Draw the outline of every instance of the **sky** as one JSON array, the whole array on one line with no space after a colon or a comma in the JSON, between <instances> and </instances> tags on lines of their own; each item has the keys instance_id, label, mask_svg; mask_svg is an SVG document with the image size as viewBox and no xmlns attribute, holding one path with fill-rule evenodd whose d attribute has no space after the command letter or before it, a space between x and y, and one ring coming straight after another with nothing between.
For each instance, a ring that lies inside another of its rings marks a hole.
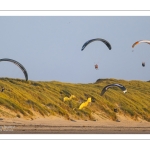
<instances>
[{"instance_id":1,"label":"sky","mask_svg":"<svg viewBox=\"0 0 150 150\"><path fill-rule=\"evenodd\" d=\"M34 81L55 81L77 83L93 83L98 79L111 78L127 80L139 80L146 81L150 80L150 44L142 43L132 48L133 43L140 40L150 40L150 16L0 16L0 59L5 58L13 59L21 63L26 69L28 73L28 79ZM23 72L17 66L10 62L4 62L0 62L0 77L25 79ZM112 48L110 51L103 42L99 41L91 42L82 52L81 49L84 43L89 40L96 38L101 38L106 40L111 44ZM97 71L94 67L95 64L98 64L99 68ZM145 67L142 67L143 60L145 63Z\"/></svg>"}]
</instances>

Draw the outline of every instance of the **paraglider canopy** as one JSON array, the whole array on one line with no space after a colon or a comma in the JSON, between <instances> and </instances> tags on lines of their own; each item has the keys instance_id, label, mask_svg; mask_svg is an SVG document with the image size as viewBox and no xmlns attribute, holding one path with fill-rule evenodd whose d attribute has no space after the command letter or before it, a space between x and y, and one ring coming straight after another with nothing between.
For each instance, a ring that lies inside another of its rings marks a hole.
<instances>
[{"instance_id":1,"label":"paraglider canopy","mask_svg":"<svg viewBox=\"0 0 150 150\"><path fill-rule=\"evenodd\" d=\"M83 44L81 51L83 51L87 45L95 41L100 41L104 43L108 48L110 50L111 50L111 46L109 42L107 40L100 38L97 38L89 40Z\"/></svg>"},{"instance_id":2,"label":"paraglider canopy","mask_svg":"<svg viewBox=\"0 0 150 150\"><path fill-rule=\"evenodd\" d=\"M136 41L132 46L133 49L136 45L137 45L141 43L145 43L150 44L150 41L148 40L138 40L140 41Z\"/></svg>"},{"instance_id":3,"label":"paraglider canopy","mask_svg":"<svg viewBox=\"0 0 150 150\"><path fill-rule=\"evenodd\" d=\"M79 109L81 109L88 106L89 103L91 103L91 97L89 97L86 102L83 102L79 107Z\"/></svg>"},{"instance_id":4,"label":"paraglider canopy","mask_svg":"<svg viewBox=\"0 0 150 150\"><path fill-rule=\"evenodd\" d=\"M6 58L2 58L4 59L0 59L0 63L2 61L6 61L14 63L16 65L23 71L26 81L28 80L28 74L26 70L23 65L18 62L18 61L12 59Z\"/></svg>"},{"instance_id":5,"label":"paraglider canopy","mask_svg":"<svg viewBox=\"0 0 150 150\"><path fill-rule=\"evenodd\" d=\"M93 38L95 39L91 39L85 42L82 47L81 50L82 51L90 44L96 41L98 41L104 43L109 50L113 49L112 48L111 45L107 40L100 38ZM96 63L95 67L96 71L98 69L98 65Z\"/></svg>"},{"instance_id":6,"label":"paraglider canopy","mask_svg":"<svg viewBox=\"0 0 150 150\"><path fill-rule=\"evenodd\" d=\"M102 89L102 90L100 95L102 96L109 88L115 87L119 87L123 92L124 93L128 92L127 91L127 90L123 85L119 84L111 84L106 86Z\"/></svg>"}]
</instances>

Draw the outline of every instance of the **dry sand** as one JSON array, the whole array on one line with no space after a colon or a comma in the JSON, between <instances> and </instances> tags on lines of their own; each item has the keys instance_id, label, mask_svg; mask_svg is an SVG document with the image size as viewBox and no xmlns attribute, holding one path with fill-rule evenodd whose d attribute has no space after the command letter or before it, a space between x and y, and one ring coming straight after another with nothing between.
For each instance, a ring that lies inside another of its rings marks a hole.
<instances>
[{"instance_id":1,"label":"dry sand","mask_svg":"<svg viewBox=\"0 0 150 150\"><path fill-rule=\"evenodd\" d=\"M118 115L118 117L119 121L113 121L106 119L99 118L98 117L96 121L84 120L67 120L63 118L53 116L46 118L39 118L31 120L32 119L14 118L0 118L0 134L150 134L150 122L148 122L144 120L139 119L138 121L135 121L130 118L123 116Z\"/></svg>"}]
</instances>

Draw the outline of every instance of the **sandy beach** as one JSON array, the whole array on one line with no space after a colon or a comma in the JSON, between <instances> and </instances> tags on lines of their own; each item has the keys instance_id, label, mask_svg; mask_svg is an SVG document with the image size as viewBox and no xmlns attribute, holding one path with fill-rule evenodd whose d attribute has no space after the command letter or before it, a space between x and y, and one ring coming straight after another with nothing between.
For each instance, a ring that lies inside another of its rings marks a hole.
<instances>
[{"instance_id":1,"label":"sandy beach","mask_svg":"<svg viewBox=\"0 0 150 150\"><path fill-rule=\"evenodd\" d=\"M100 118L94 121L88 120L71 120L73 119L67 120L65 119L60 117L50 116L52 117L31 119L15 118L0 118L0 134L150 134L150 122L145 121L140 119L137 121L135 121L130 118L123 116L118 116L119 120L120 121L113 121L105 119Z\"/></svg>"}]
</instances>

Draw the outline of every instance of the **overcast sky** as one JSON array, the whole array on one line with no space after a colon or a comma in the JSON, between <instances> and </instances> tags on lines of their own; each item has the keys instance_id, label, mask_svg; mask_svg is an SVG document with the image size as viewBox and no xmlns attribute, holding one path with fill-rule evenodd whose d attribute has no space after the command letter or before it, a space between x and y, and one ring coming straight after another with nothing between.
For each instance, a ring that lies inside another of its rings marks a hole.
<instances>
[{"instance_id":1,"label":"overcast sky","mask_svg":"<svg viewBox=\"0 0 150 150\"><path fill-rule=\"evenodd\" d=\"M145 81L150 80L150 44L142 43L132 48L133 43L140 40L150 40L150 17L138 16L133 17L131 16L82 16L18 16L0 16L0 59L5 58L13 59L21 63L26 69L28 73L28 79L36 81L52 81L54 80L63 82L82 83L92 83L101 78L112 78L128 80L141 80ZM0 77L20 78L25 79L23 72L17 66L10 62L0 62ZM96 38L102 38L106 40L111 44L112 48L110 51L103 42L97 41L90 43L82 52L81 49L84 43L89 40ZM96 63L100 66L98 70L93 67ZM145 67L142 67L143 60L146 63Z\"/></svg>"}]
</instances>

